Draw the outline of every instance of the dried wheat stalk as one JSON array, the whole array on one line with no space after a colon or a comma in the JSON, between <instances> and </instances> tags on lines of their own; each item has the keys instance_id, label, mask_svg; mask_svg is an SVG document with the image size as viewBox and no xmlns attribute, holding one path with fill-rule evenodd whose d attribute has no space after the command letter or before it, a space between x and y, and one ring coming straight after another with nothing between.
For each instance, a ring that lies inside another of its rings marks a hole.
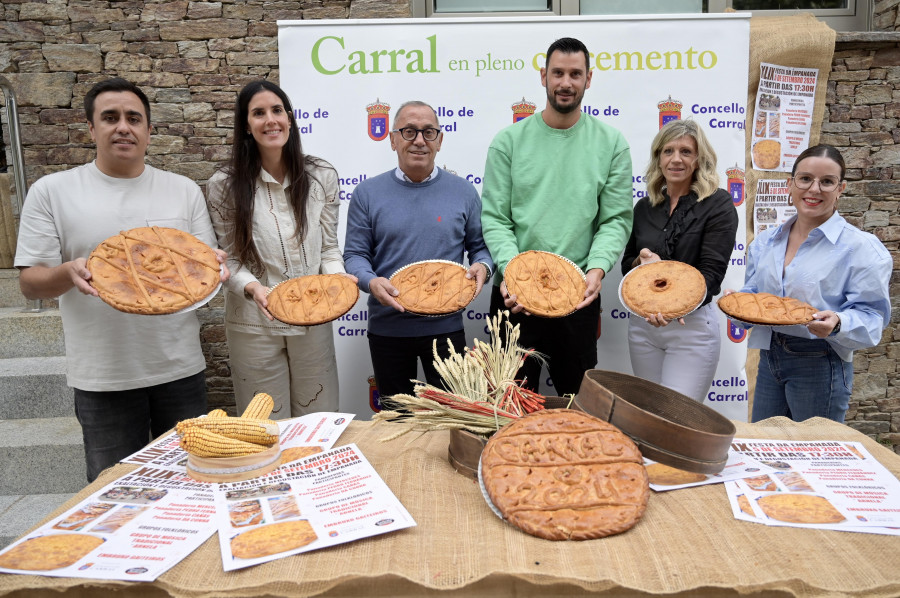
<instances>
[{"instance_id":1,"label":"dried wheat stalk","mask_svg":"<svg viewBox=\"0 0 900 598\"><path fill-rule=\"evenodd\" d=\"M543 408L543 397L520 386L521 382L515 380L515 375L527 356L543 359L539 353L518 346L519 327L511 324L508 311L503 311L489 320L490 343L475 339L472 350L465 348L459 354L448 339L449 355L446 359L439 356L436 341L433 349L434 365L444 382L446 390L417 381L414 390L415 396L400 394L389 398L392 402L408 412L394 411L383 411L372 416L374 421L393 421L403 425L403 429L383 440L391 440L412 431L426 431L444 429L464 429L481 434L490 434L522 415Z\"/></svg>"}]
</instances>

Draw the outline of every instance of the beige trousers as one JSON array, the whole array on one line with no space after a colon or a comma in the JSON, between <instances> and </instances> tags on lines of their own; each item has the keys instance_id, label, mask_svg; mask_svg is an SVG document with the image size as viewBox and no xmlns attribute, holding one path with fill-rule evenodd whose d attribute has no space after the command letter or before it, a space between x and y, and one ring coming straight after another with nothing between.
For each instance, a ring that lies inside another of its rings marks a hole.
<instances>
[{"instance_id":1,"label":"beige trousers","mask_svg":"<svg viewBox=\"0 0 900 598\"><path fill-rule=\"evenodd\" d=\"M238 416L244 410L257 392L265 392L272 396L275 404L271 419L283 419L315 412L337 411L339 404L338 376L331 322L326 324L307 328L304 335L281 336L240 332L231 330L226 326L226 335L230 353L230 364Z\"/></svg>"}]
</instances>

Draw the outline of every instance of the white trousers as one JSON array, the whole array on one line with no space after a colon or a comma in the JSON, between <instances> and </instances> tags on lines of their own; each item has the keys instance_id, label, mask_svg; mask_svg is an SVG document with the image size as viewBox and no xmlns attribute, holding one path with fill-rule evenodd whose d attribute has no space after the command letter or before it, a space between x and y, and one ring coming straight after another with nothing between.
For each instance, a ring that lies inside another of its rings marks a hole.
<instances>
[{"instance_id":1,"label":"white trousers","mask_svg":"<svg viewBox=\"0 0 900 598\"><path fill-rule=\"evenodd\" d=\"M308 327L305 335L282 336L246 333L230 330L226 325L226 334L230 355L230 364L238 416L243 412L256 393L265 392L272 396L275 404L271 419L282 419L299 416L315 412L337 411L339 404L338 376L331 323Z\"/></svg>"},{"instance_id":2,"label":"white trousers","mask_svg":"<svg viewBox=\"0 0 900 598\"><path fill-rule=\"evenodd\" d=\"M721 344L720 317L712 302L684 317L684 327L674 319L666 327L655 328L640 317L632 314L630 318L628 335L631 364L634 375L677 391L699 402L703 402L708 392L718 364Z\"/></svg>"}]
</instances>

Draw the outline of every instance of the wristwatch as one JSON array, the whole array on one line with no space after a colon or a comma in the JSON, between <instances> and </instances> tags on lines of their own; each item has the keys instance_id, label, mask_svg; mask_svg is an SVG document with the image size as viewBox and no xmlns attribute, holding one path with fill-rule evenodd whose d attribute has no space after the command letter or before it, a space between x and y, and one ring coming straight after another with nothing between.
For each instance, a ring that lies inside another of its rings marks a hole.
<instances>
[{"instance_id":1,"label":"wristwatch","mask_svg":"<svg viewBox=\"0 0 900 598\"><path fill-rule=\"evenodd\" d=\"M834 327L829 336L833 336L840 332L841 328L841 322L840 318L838 318L838 322Z\"/></svg>"}]
</instances>

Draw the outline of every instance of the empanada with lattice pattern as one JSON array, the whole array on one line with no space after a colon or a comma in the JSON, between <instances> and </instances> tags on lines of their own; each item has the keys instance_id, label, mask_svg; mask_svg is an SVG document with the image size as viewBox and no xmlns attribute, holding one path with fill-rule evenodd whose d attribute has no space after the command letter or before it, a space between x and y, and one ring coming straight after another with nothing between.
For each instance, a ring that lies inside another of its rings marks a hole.
<instances>
[{"instance_id":1,"label":"empanada with lattice pattern","mask_svg":"<svg viewBox=\"0 0 900 598\"><path fill-rule=\"evenodd\" d=\"M400 292L396 299L408 312L426 315L439 315L455 313L466 307L474 298L477 285L476 279L466 279L467 268L460 264L442 260L428 260L407 265L397 271L390 278L390 282Z\"/></svg>"},{"instance_id":2,"label":"empanada with lattice pattern","mask_svg":"<svg viewBox=\"0 0 900 598\"><path fill-rule=\"evenodd\" d=\"M357 284L349 277L339 274L318 274L293 278L280 283L271 289L268 295L268 309L272 316L281 322L292 325L307 326L322 324L333 320L343 315L353 307L358 299L359 291Z\"/></svg>"},{"instance_id":3,"label":"empanada with lattice pattern","mask_svg":"<svg viewBox=\"0 0 900 598\"><path fill-rule=\"evenodd\" d=\"M721 297L717 303L722 311L735 319L750 323L768 325L786 325L805 324L813 321L813 316L818 310L806 303L790 297L781 297L768 293L756 293L737 292Z\"/></svg>"},{"instance_id":4,"label":"empanada with lattice pattern","mask_svg":"<svg viewBox=\"0 0 900 598\"><path fill-rule=\"evenodd\" d=\"M91 283L103 301L120 311L137 314L154 315L174 313L201 302L217 289L220 282L220 267L214 250L189 233L177 229L153 226L130 229L104 240L89 256L87 266L92 276Z\"/></svg>"},{"instance_id":5,"label":"empanada with lattice pattern","mask_svg":"<svg viewBox=\"0 0 900 598\"><path fill-rule=\"evenodd\" d=\"M547 317L559 317L567 315L575 311L575 306L584 300L586 288L585 275L574 263L563 257L549 252L529 250L518 254L509 261L504 271L504 279L509 295L516 295L517 303L532 314Z\"/></svg>"}]
</instances>

